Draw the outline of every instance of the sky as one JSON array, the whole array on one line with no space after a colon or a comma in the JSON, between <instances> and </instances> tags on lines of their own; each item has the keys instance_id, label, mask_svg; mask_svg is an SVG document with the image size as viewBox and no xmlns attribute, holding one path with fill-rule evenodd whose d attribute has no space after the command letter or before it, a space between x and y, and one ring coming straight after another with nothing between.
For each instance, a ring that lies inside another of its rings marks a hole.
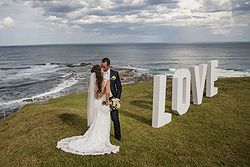
<instances>
[{"instance_id":1,"label":"sky","mask_svg":"<svg viewBox=\"0 0 250 167\"><path fill-rule=\"evenodd\" d=\"M57 44L74 43L108 43L151 42L178 43L209 42L223 42L250 41L250 0L0 0L0 46L9 45Z\"/></svg>"}]
</instances>

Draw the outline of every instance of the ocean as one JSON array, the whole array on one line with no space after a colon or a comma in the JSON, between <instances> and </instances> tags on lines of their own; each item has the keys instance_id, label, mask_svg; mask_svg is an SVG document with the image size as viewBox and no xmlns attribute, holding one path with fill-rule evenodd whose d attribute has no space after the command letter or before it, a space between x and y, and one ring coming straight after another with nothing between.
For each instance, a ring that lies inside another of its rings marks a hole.
<instances>
[{"instance_id":1,"label":"ocean","mask_svg":"<svg viewBox=\"0 0 250 167\"><path fill-rule=\"evenodd\" d=\"M35 98L40 99L47 96L56 97L72 92L86 91L88 86L88 80L92 65L100 64L102 58L107 57L111 58L111 65L117 68L133 70L139 76L143 74L151 75L162 74L167 74L172 75L176 69L185 68L195 65L206 63L211 60L219 60L219 67L217 70L219 77L231 77L250 76L250 43L217 43L187 44L139 43L125 44L76 44L54 45L11 46L0 46L0 119L4 114L9 115L15 111L19 107L24 104L29 103ZM133 78L129 80L123 77L123 84L133 82Z\"/></svg>"}]
</instances>

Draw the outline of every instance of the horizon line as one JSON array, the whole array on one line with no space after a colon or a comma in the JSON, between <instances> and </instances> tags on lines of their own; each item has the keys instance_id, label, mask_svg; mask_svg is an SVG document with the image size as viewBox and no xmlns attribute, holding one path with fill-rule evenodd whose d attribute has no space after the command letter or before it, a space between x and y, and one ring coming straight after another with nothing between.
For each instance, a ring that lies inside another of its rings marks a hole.
<instances>
[{"instance_id":1,"label":"horizon line","mask_svg":"<svg viewBox=\"0 0 250 167\"><path fill-rule=\"evenodd\" d=\"M0 47L7 47L24 46L42 46L65 45L112 45L129 44L169 44L180 45L197 44L217 44L234 43L250 43L250 41L221 41L217 42L110 42L92 43L47 43L29 44L16 44L4 45L0 45Z\"/></svg>"}]
</instances>

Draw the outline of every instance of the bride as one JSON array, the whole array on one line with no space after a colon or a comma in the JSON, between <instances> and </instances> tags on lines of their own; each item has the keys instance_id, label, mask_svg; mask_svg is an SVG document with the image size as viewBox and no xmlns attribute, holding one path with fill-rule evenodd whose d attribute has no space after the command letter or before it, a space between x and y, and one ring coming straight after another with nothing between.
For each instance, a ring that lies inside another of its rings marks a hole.
<instances>
[{"instance_id":1,"label":"bride","mask_svg":"<svg viewBox=\"0 0 250 167\"><path fill-rule=\"evenodd\" d=\"M90 90L93 90L89 94L88 110L92 112L92 120L90 123L90 128L86 131L84 135L71 137L60 140L57 144L57 148L61 149L66 152L82 155L99 155L106 154L115 153L119 152L119 146L112 145L110 142L110 110L109 105L110 105L109 101L110 91L110 81L103 78L103 71L99 65L95 65L91 70ZM107 101L105 105L102 104L103 101ZM93 98L90 98L92 94ZM90 113L87 114L90 115Z\"/></svg>"}]
</instances>

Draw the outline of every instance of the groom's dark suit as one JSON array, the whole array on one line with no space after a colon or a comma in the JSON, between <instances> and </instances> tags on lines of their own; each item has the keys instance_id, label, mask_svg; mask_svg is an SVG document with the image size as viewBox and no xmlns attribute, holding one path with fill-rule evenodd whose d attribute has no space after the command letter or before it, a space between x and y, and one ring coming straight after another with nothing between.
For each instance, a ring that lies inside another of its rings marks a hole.
<instances>
[{"instance_id":1,"label":"groom's dark suit","mask_svg":"<svg viewBox=\"0 0 250 167\"><path fill-rule=\"evenodd\" d=\"M120 77L118 72L114 70L110 69L110 88L112 95L112 97L116 98L121 99L122 89L122 87ZM115 138L119 140L121 139L120 125L119 118L118 110L111 110L111 116L114 126L115 134Z\"/></svg>"}]
</instances>

